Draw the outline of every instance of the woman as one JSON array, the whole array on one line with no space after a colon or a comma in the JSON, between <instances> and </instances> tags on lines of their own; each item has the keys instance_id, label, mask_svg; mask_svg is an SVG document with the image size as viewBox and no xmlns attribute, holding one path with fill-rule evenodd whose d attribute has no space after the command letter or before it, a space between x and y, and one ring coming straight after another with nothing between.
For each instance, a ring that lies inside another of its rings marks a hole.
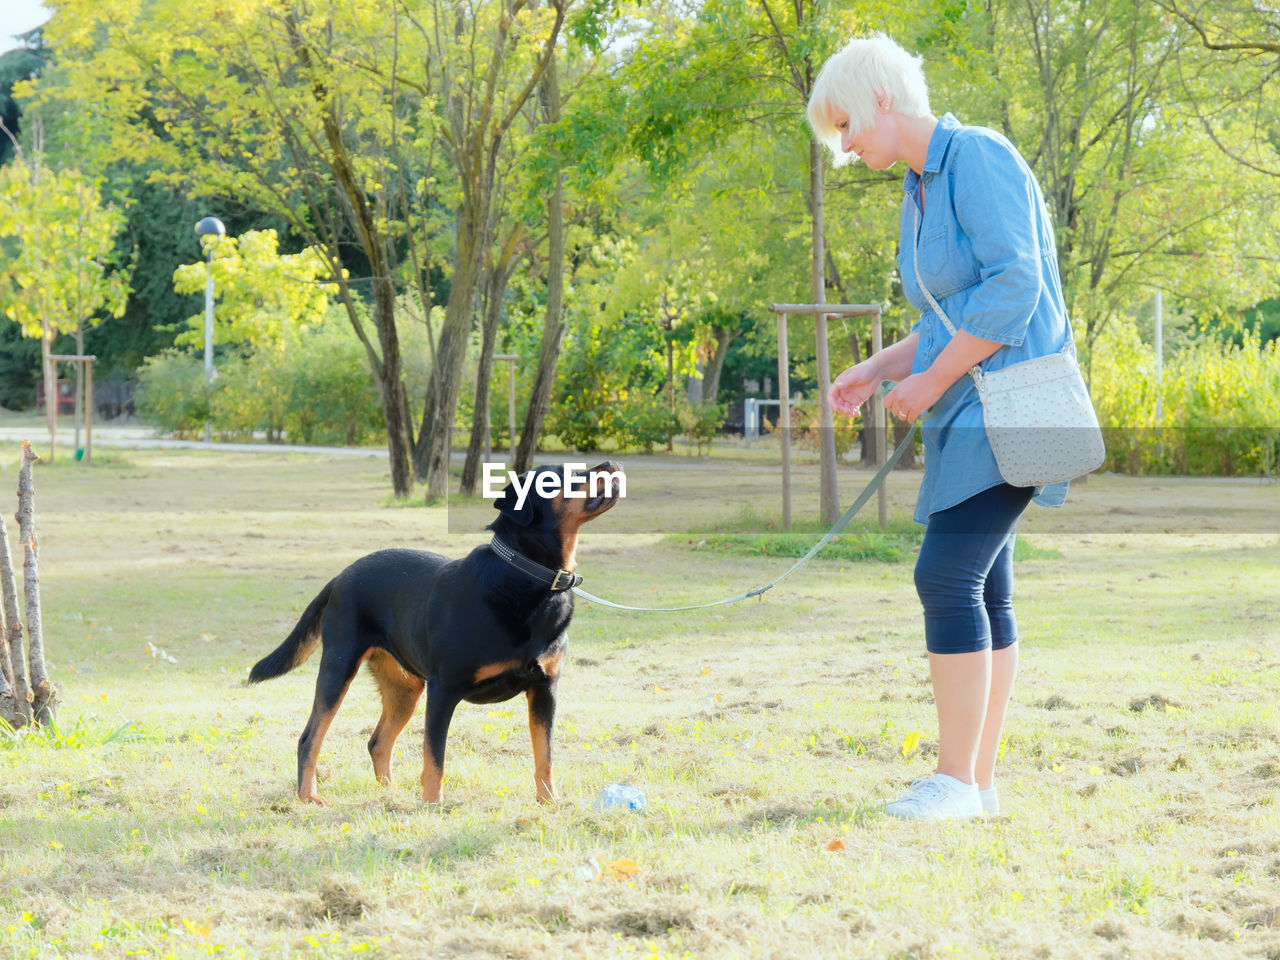
<instances>
[{"instance_id":1,"label":"woman","mask_svg":"<svg viewBox=\"0 0 1280 960\"><path fill-rule=\"evenodd\" d=\"M993 771L1017 666L1017 628L1012 605L1012 559L1016 522L1030 501L1060 506L1067 485L1039 488L1013 487L1003 481L986 437L979 398L968 369L979 363L988 371L1061 350L1069 334L1049 220L1035 177L1014 147L995 130L961 125L950 113L938 119L931 113L920 61L883 35L854 39L825 63L816 81L806 114L813 131L832 150L837 166L857 158L876 170L905 162L898 267L905 296L923 314L906 338L843 372L834 380L828 397L834 409L854 416L883 380L899 381L884 400L887 411L910 422L929 412L921 426L926 462L914 518L927 526L914 578L924 608L926 645L939 724L938 770L885 808L890 815L926 819L970 817L999 811ZM916 282L918 276L956 329L953 337Z\"/></svg>"}]
</instances>

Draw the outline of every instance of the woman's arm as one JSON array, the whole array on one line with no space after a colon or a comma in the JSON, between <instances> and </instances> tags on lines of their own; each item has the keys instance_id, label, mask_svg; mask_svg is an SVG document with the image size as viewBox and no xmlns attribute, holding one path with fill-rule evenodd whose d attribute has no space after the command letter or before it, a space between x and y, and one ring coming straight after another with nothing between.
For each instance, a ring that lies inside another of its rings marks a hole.
<instances>
[{"instance_id":1,"label":"woman's arm","mask_svg":"<svg viewBox=\"0 0 1280 960\"><path fill-rule=\"evenodd\" d=\"M833 409L851 415L857 415L861 406L875 391L882 380L900 380L910 375L918 341L918 333L913 333L901 341L891 345L858 364L847 369L834 379L828 394L828 400Z\"/></svg>"},{"instance_id":2,"label":"woman's arm","mask_svg":"<svg viewBox=\"0 0 1280 960\"><path fill-rule=\"evenodd\" d=\"M927 371L904 378L885 398L885 409L901 419L912 422L928 409L973 366L995 353L1003 344L976 337L959 329Z\"/></svg>"}]
</instances>

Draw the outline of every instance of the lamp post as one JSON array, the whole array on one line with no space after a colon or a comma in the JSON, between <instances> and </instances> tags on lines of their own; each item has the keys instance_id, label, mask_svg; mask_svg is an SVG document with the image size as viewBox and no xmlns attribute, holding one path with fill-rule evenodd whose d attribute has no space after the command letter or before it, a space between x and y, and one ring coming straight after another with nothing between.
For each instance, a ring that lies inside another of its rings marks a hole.
<instances>
[{"instance_id":1,"label":"lamp post","mask_svg":"<svg viewBox=\"0 0 1280 960\"><path fill-rule=\"evenodd\" d=\"M213 362L214 288L211 270L211 266L215 248L226 233L225 226L219 219L209 216L201 219L195 226L195 232L206 254L205 319L205 342L204 361L206 378L210 383L215 377ZM204 442L209 442L211 438L210 422L206 420Z\"/></svg>"}]
</instances>

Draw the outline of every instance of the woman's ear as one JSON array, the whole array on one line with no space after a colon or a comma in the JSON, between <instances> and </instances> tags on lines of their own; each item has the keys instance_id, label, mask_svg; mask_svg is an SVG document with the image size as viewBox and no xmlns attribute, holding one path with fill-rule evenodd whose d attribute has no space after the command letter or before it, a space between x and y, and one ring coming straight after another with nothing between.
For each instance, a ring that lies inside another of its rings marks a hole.
<instances>
[{"instance_id":1,"label":"woman's ear","mask_svg":"<svg viewBox=\"0 0 1280 960\"><path fill-rule=\"evenodd\" d=\"M882 113L887 113L891 110L893 105L890 97L882 91L877 91L876 96L877 109Z\"/></svg>"}]
</instances>

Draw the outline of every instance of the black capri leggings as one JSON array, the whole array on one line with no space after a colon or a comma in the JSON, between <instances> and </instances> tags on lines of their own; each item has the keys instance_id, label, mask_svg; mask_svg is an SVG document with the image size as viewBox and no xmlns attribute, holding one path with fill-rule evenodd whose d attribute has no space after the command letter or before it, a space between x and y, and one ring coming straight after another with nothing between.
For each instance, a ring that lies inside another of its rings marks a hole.
<instances>
[{"instance_id":1,"label":"black capri leggings","mask_svg":"<svg viewBox=\"0 0 1280 960\"><path fill-rule=\"evenodd\" d=\"M931 653L948 654L1006 648L1017 641L1017 626L1012 604L1013 580L1012 564L1016 523L1034 495L1034 488L1016 487L1003 483L979 493L957 505L930 515L915 569L915 584L924 609L927 650Z\"/></svg>"}]
</instances>

